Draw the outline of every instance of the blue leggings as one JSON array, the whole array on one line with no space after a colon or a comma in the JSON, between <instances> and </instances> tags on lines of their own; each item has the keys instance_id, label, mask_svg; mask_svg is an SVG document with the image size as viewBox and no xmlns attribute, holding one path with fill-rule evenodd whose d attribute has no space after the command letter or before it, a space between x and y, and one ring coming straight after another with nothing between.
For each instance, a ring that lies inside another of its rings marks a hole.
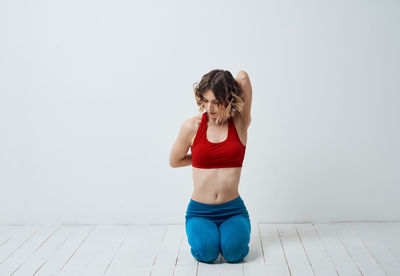
<instances>
[{"instance_id":1,"label":"blue leggings","mask_svg":"<svg viewBox=\"0 0 400 276\"><path fill-rule=\"evenodd\" d=\"M233 263L240 261L247 256L249 250L249 246L251 227L249 215L242 199L239 195L238 197L230 201L220 204L206 204L190 199L187 209L185 219L185 225L188 242L191 247L191 254L199 261L207 263L211 263L218 258L220 251L227 262Z\"/></svg>"}]
</instances>

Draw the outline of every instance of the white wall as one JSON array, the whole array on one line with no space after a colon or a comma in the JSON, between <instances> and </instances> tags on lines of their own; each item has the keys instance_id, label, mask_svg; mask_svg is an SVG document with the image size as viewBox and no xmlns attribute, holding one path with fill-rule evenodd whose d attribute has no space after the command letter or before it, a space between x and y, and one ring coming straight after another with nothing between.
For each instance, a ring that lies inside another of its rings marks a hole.
<instances>
[{"instance_id":1,"label":"white wall","mask_svg":"<svg viewBox=\"0 0 400 276\"><path fill-rule=\"evenodd\" d=\"M87 223L184 223L184 216L193 188L191 167L170 168L168 162L169 152L183 121L198 113L191 85L212 69L227 69L235 75L240 69L248 72L253 84L252 123L248 131L248 141L239 190L252 219L261 222L318 222L358 220L399 220L400 166L400 94L400 2L396 1L167 1L19 1L0 1L0 224Z\"/></svg>"}]
</instances>

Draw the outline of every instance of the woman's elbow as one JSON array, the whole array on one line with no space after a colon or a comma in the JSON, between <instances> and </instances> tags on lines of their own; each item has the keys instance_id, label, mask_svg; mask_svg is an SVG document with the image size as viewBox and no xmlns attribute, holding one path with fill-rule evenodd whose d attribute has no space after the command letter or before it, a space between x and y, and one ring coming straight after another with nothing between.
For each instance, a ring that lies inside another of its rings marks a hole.
<instances>
[{"instance_id":1,"label":"woman's elbow","mask_svg":"<svg viewBox=\"0 0 400 276\"><path fill-rule=\"evenodd\" d=\"M237 77L239 78L237 79L244 79L249 78L249 76L247 72L243 70L240 70L238 73Z\"/></svg>"}]
</instances>

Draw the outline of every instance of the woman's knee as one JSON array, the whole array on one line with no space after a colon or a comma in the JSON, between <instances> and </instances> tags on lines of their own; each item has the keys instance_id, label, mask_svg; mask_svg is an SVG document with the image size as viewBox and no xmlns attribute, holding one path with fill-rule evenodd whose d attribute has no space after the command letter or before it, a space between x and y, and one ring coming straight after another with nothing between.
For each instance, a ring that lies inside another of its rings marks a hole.
<instances>
[{"instance_id":1,"label":"woman's knee","mask_svg":"<svg viewBox=\"0 0 400 276\"><path fill-rule=\"evenodd\" d=\"M220 225L220 240L221 252L225 259L229 262L237 262L241 260L247 256L249 252L249 247L251 227L249 220L249 218L242 216L236 216L227 220Z\"/></svg>"},{"instance_id":2,"label":"woman's knee","mask_svg":"<svg viewBox=\"0 0 400 276\"><path fill-rule=\"evenodd\" d=\"M227 261L232 263L241 261L243 259L247 256L249 252L249 248L248 244L237 242L231 241L233 242L226 242L223 244L221 244L221 252L223 256Z\"/></svg>"},{"instance_id":3,"label":"woman's knee","mask_svg":"<svg viewBox=\"0 0 400 276\"><path fill-rule=\"evenodd\" d=\"M199 261L208 263L212 262L218 258L220 252L219 248L219 244L213 244L206 242L193 246L191 246L191 252L193 256L194 257Z\"/></svg>"},{"instance_id":4,"label":"woman's knee","mask_svg":"<svg viewBox=\"0 0 400 276\"><path fill-rule=\"evenodd\" d=\"M220 252L219 233L218 228L215 223L209 220L203 218L195 217L191 217L186 223L186 230L189 244L191 247L191 253L197 260L208 263L213 261L218 258Z\"/></svg>"}]
</instances>

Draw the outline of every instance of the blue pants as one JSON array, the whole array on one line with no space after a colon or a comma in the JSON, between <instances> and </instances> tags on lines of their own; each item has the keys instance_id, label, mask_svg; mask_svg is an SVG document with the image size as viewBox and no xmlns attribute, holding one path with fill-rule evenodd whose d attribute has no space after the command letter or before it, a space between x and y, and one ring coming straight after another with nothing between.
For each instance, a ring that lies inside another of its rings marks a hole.
<instances>
[{"instance_id":1,"label":"blue pants","mask_svg":"<svg viewBox=\"0 0 400 276\"><path fill-rule=\"evenodd\" d=\"M247 256L249 250L249 246L251 227L249 215L242 199L239 195L236 199L220 204L206 204L190 199L187 209L185 219L185 225L188 242L191 247L191 253L198 261L210 263L217 259L220 252L227 261L232 263L240 261Z\"/></svg>"}]
</instances>

